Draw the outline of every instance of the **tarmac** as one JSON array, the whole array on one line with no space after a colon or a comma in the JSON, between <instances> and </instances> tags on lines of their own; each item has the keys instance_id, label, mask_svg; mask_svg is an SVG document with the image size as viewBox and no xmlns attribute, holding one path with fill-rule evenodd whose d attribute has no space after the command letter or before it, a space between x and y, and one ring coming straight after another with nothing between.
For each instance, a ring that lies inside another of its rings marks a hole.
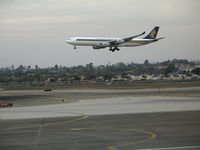
<instances>
[{"instance_id":1,"label":"tarmac","mask_svg":"<svg viewBox=\"0 0 200 150\"><path fill-rule=\"evenodd\" d=\"M131 90L58 90L50 92L45 92L37 90L29 91L0 91L0 101L6 102L15 102L14 107L6 108L0 108L0 149L5 150L59 150L133 150L187 150L189 149L196 150L200 149L200 87L195 88L159 89Z\"/></svg>"}]
</instances>

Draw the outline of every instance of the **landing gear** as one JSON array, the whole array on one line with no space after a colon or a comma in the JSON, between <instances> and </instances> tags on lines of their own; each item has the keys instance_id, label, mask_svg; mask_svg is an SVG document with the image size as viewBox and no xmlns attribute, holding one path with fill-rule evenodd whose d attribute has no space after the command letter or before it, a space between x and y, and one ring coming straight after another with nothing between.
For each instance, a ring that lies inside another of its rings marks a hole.
<instances>
[{"instance_id":1,"label":"landing gear","mask_svg":"<svg viewBox=\"0 0 200 150\"><path fill-rule=\"evenodd\" d=\"M115 48L110 47L109 51L110 51L114 52L115 50L119 51L120 49L117 47L113 47Z\"/></svg>"},{"instance_id":2,"label":"landing gear","mask_svg":"<svg viewBox=\"0 0 200 150\"><path fill-rule=\"evenodd\" d=\"M76 46L74 46L74 49L76 49Z\"/></svg>"},{"instance_id":3,"label":"landing gear","mask_svg":"<svg viewBox=\"0 0 200 150\"><path fill-rule=\"evenodd\" d=\"M112 49L110 49L108 50L114 52L116 50Z\"/></svg>"},{"instance_id":4,"label":"landing gear","mask_svg":"<svg viewBox=\"0 0 200 150\"><path fill-rule=\"evenodd\" d=\"M116 47L113 49L118 51L121 50L117 47Z\"/></svg>"}]
</instances>

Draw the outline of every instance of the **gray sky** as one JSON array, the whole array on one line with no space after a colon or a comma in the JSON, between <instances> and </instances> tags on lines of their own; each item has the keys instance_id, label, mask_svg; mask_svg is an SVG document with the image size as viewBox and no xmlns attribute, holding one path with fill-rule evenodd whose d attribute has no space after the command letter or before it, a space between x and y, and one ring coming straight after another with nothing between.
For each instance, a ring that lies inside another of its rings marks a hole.
<instances>
[{"instance_id":1,"label":"gray sky","mask_svg":"<svg viewBox=\"0 0 200 150\"><path fill-rule=\"evenodd\" d=\"M191 60L199 60L200 56L200 16L200 0L0 0L0 67L5 67L13 64L16 66L21 65L38 65L42 67L52 66L56 64L65 66L82 65L92 62L96 65L119 62L142 62L147 58L150 62L159 61L176 58L185 58ZM158 36L167 38L152 44L139 47L123 48L118 52L111 53L108 49L94 50L90 47L79 47L75 51L72 46L65 43L65 39L75 36L114 37L128 37L146 31L146 33L150 32L156 25L160 25Z\"/></svg>"}]
</instances>

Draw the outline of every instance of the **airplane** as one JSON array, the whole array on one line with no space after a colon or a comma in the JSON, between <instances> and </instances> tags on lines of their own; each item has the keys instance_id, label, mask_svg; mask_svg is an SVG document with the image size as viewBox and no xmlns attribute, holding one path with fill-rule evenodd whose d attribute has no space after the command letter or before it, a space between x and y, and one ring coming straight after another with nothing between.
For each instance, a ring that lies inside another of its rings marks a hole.
<instances>
[{"instance_id":1,"label":"airplane","mask_svg":"<svg viewBox=\"0 0 200 150\"><path fill-rule=\"evenodd\" d=\"M135 38L145 34L145 32L142 33L137 35L125 38L116 38L98 37L74 37L70 38L65 42L67 43L74 46L74 49L76 49L76 46L92 46L94 50L95 49L101 49L109 47L109 51L113 51L112 52L121 50L118 48L121 47L131 47L140 46L152 43L164 38L165 37L157 38L156 38L159 28L159 26L156 26L148 35L143 38L137 39Z\"/></svg>"}]
</instances>

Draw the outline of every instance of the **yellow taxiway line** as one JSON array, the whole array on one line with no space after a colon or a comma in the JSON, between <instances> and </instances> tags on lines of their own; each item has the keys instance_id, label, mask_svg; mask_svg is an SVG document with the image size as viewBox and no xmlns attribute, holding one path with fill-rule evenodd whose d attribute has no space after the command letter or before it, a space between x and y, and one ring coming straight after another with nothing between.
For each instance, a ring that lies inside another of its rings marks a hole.
<instances>
[{"instance_id":1,"label":"yellow taxiway line","mask_svg":"<svg viewBox=\"0 0 200 150\"><path fill-rule=\"evenodd\" d=\"M157 137L156 134L148 131L142 130L135 130L119 129L111 129L95 128L71 128L73 129L68 129L72 131L77 131L90 130L94 130L98 131L96 130L103 131L107 130L110 131L120 131L129 132L133 132L145 134L150 135L150 137L136 141L123 144L119 144L111 146L107 146L108 150L116 150L116 147L121 147L131 145L142 143L155 139Z\"/></svg>"},{"instance_id":2,"label":"yellow taxiway line","mask_svg":"<svg viewBox=\"0 0 200 150\"><path fill-rule=\"evenodd\" d=\"M131 132L144 133L152 136L150 137L145 139L132 142L123 144L120 144L106 147L109 149L107 150L116 150L116 147L121 147L131 145L142 143L146 142L155 138L156 138L156 134L148 131L140 130L124 130L127 131Z\"/></svg>"}]
</instances>

